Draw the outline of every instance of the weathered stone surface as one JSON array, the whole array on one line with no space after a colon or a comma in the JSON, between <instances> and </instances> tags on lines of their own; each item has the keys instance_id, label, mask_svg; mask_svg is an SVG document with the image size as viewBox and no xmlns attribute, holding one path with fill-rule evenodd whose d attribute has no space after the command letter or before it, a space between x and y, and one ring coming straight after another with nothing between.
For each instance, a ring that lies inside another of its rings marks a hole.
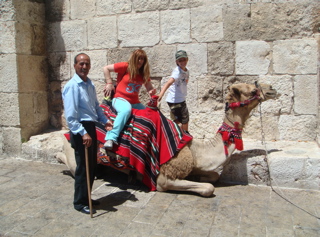
<instances>
[{"instance_id":1,"label":"weathered stone surface","mask_svg":"<svg viewBox=\"0 0 320 237\"><path fill-rule=\"evenodd\" d=\"M0 47L0 51L3 53L16 53L15 42L16 35L15 22L13 21L8 21L4 22L1 22L0 27L1 27L0 42L1 42Z\"/></svg>"},{"instance_id":2,"label":"weathered stone surface","mask_svg":"<svg viewBox=\"0 0 320 237\"><path fill-rule=\"evenodd\" d=\"M0 92L4 92L8 93L9 92L18 92L17 70L16 54L1 54L0 57L0 82L1 86L0 88Z\"/></svg>"},{"instance_id":3,"label":"weathered stone surface","mask_svg":"<svg viewBox=\"0 0 320 237\"><path fill-rule=\"evenodd\" d=\"M74 70L73 66L74 64L74 58L71 58L71 57L70 53L66 52L63 52L59 53L50 53L48 57L48 76L49 81L56 81L69 80L73 74Z\"/></svg>"},{"instance_id":4,"label":"weathered stone surface","mask_svg":"<svg viewBox=\"0 0 320 237\"><path fill-rule=\"evenodd\" d=\"M21 136L20 134L21 130L20 128L12 127L4 127L2 128L3 144L3 153L6 154L19 157L21 152L21 144L23 141L21 140Z\"/></svg>"},{"instance_id":5,"label":"weathered stone surface","mask_svg":"<svg viewBox=\"0 0 320 237\"><path fill-rule=\"evenodd\" d=\"M223 32L222 11L222 7L214 5L210 6L203 6L196 8L191 9L191 34L193 38L197 40L197 42L207 42L218 41L223 39Z\"/></svg>"},{"instance_id":6,"label":"weathered stone surface","mask_svg":"<svg viewBox=\"0 0 320 237\"><path fill-rule=\"evenodd\" d=\"M168 0L133 0L133 9L137 12L149 11L162 10L168 9L168 6L170 1Z\"/></svg>"},{"instance_id":7,"label":"weathered stone surface","mask_svg":"<svg viewBox=\"0 0 320 237\"><path fill-rule=\"evenodd\" d=\"M263 113L267 112L268 114L272 114L276 116L280 114L289 114L292 112L293 106L293 100L294 96L293 85L292 77L288 75L279 76L275 76L263 75L259 77L259 83L264 83L272 85L273 88L277 90L278 96L275 100L271 100L264 102L261 104Z\"/></svg>"},{"instance_id":8,"label":"weathered stone surface","mask_svg":"<svg viewBox=\"0 0 320 237\"><path fill-rule=\"evenodd\" d=\"M67 20L69 19L70 3L69 1L59 0L50 0L52 1L47 1L45 5L46 5L46 20L49 22L58 22L63 20Z\"/></svg>"},{"instance_id":9,"label":"weathered stone surface","mask_svg":"<svg viewBox=\"0 0 320 237\"><path fill-rule=\"evenodd\" d=\"M114 16L108 16L110 17L106 17L92 18L88 20L88 48L91 49L112 48L118 47L117 46L117 30L116 17Z\"/></svg>"},{"instance_id":10,"label":"weathered stone surface","mask_svg":"<svg viewBox=\"0 0 320 237\"><path fill-rule=\"evenodd\" d=\"M314 99L319 98L319 88L315 85L317 85L317 79L318 79L316 75L298 75L294 76L294 93L295 97L294 102L294 112L298 114L309 114L316 115L318 110L317 102L316 104Z\"/></svg>"},{"instance_id":11,"label":"weathered stone surface","mask_svg":"<svg viewBox=\"0 0 320 237\"><path fill-rule=\"evenodd\" d=\"M62 130L57 132L49 132L30 137L32 138L29 141L22 144L22 155L24 159L39 161L56 164L58 163L57 157L59 156L59 153L63 153L63 146L64 142L63 141L65 138L63 134L67 132L66 130Z\"/></svg>"},{"instance_id":12,"label":"weathered stone surface","mask_svg":"<svg viewBox=\"0 0 320 237\"><path fill-rule=\"evenodd\" d=\"M188 62L187 66L190 71L190 77L192 77L200 75L204 73L207 73L207 44L198 44L194 43L196 44L188 44L182 45L182 44L177 46L177 50L184 50L187 52L188 56Z\"/></svg>"},{"instance_id":13,"label":"weathered stone surface","mask_svg":"<svg viewBox=\"0 0 320 237\"><path fill-rule=\"evenodd\" d=\"M160 39L159 22L159 12L153 12L151 13L147 12L145 13L141 13L132 15L128 14L124 15L119 15L118 22L118 38L120 41L120 46L123 47L151 46L153 46L158 43Z\"/></svg>"},{"instance_id":14,"label":"weathered stone surface","mask_svg":"<svg viewBox=\"0 0 320 237\"><path fill-rule=\"evenodd\" d=\"M47 68L46 59L44 56L22 55L18 55L17 60L17 61L19 68L18 76L19 80L19 92L43 91L47 91L47 85L48 81L47 76Z\"/></svg>"},{"instance_id":15,"label":"weathered stone surface","mask_svg":"<svg viewBox=\"0 0 320 237\"><path fill-rule=\"evenodd\" d=\"M256 75L267 74L269 68L270 62L270 58L269 54L271 49L269 43L262 41L236 41L236 74L240 74Z\"/></svg>"},{"instance_id":16,"label":"weathered stone surface","mask_svg":"<svg viewBox=\"0 0 320 237\"><path fill-rule=\"evenodd\" d=\"M291 40L275 41L273 48L273 68L275 73L280 74L317 74L317 42L312 39L302 39L300 40Z\"/></svg>"},{"instance_id":17,"label":"weathered stone surface","mask_svg":"<svg viewBox=\"0 0 320 237\"><path fill-rule=\"evenodd\" d=\"M314 27L319 21L319 14L320 9L319 2L314 0L309 1L301 1L273 3L257 3L251 5L251 18L253 39L276 40L295 38L309 37L312 36Z\"/></svg>"},{"instance_id":18,"label":"weathered stone surface","mask_svg":"<svg viewBox=\"0 0 320 237\"><path fill-rule=\"evenodd\" d=\"M45 6L44 2L30 1L15 1L14 4L16 12L16 20L19 22L27 22L31 24L45 24Z\"/></svg>"},{"instance_id":19,"label":"weathered stone surface","mask_svg":"<svg viewBox=\"0 0 320 237\"><path fill-rule=\"evenodd\" d=\"M15 16L15 11L13 1L0 1L0 17L1 25L3 22L1 21L8 21L15 20L16 14Z\"/></svg>"},{"instance_id":20,"label":"weathered stone surface","mask_svg":"<svg viewBox=\"0 0 320 237\"><path fill-rule=\"evenodd\" d=\"M20 93L19 98L20 114L21 118L25 118L19 122L23 128L36 126L37 124L41 124L46 122L47 120L48 122L48 104L43 102L48 100L48 96L46 92L35 92L31 93ZM33 130L37 130L39 129L33 128L31 129ZM40 128L39 131L41 131Z\"/></svg>"},{"instance_id":21,"label":"weathered stone surface","mask_svg":"<svg viewBox=\"0 0 320 237\"><path fill-rule=\"evenodd\" d=\"M191 42L190 33L190 10L188 9L184 9L182 10L173 10L161 11L160 15L161 21L161 26L160 24L161 32L161 40L165 42L166 44L181 43L187 43ZM181 22L180 19L185 19Z\"/></svg>"},{"instance_id":22,"label":"weathered stone surface","mask_svg":"<svg viewBox=\"0 0 320 237\"><path fill-rule=\"evenodd\" d=\"M260 115L259 111L259 107L254 113L247 121L244 129L243 130L243 138L262 140L264 139L268 141L273 140L279 140L278 118L273 116L268 115L267 116L268 112L262 108L262 112Z\"/></svg>"},{"instance_id":23,"label":"weathered stone surface","mask_svg":"<svg viewBox=\"0 0 320 237\"><path fill-rule=\"evenodd\" d=\"M280 115L279 120L279 126L278 124L280 135L280 140L299 141L314 141L316 137L315 131L317 126L317 120L315 116L311 115L302 115L298 116L290 115Z\"/></svg>"},{"instance_id":24,"label":"weathered stone surface","mask_svg":"<svg viewBox=\"0 0 320 237\"><path fill-rule=\"evenodd\" d=\"M0 101L1 99L0 107L0 111L2 111L0 118L0 124L3 126L19 126L20 122L19 106L18 93L0 93Z\"/></svg>"},{"instance_id":25,"label":"weathered stone surface","mask_svg":"<svg viewBox=\"0 0 320 237\"><path fill-rule=\"evenodd\" d=\"M233 43L229 42L220 42L218 43L209 43L208 46L208 71L212 74L227 75L231 75L234 73L235 69L235 61L234 57L235 51L235 47Z\"/></svg>"},{"instance_id":26,"label":"weathered stone surface","mask_svg":"<svg viewBox=\"0 0 320 237\"><path fill-rule=\"evenodd\" d=\"M197 99L198 105L197 103L196 107L192 108L192 111L206 112L211 111L216 111L224 109L223 96L223 85L222 87L223 78L218 76L210 76L204 77L201 76L197 77L197 84L193 85L192 85L188 88L190 93L189 92L189 97L191 101L195 101L195 95L198 94ZM197 89L197 93L194 93L193 88L197 86L198 87Z\"/></svg>"},{"instance_id":27,"label":"weathered stone surface","mask_svg":"<svg viewBox=\"0 0 320 237\"><path fill-rule=\"evenodd\" d=\"M71 15L70 13L71 19L87 19L92 17L95 16L96 10L96 0L70 0L70 9Z\"/></svg>"},{"instance_id":28,"label":"weathered stone surface","mask_svg":"<svg viewBox=\"0 0 320 237\"><path fill-rule=\"evenodd\" d=\"M170 76L172 71L176 66L175 60L176 46L172 45L158 45L151 48L144 48L145 51L148 57L148 59L150 66L151 72L150 72L152 77L157 77Z\"/></svg>"},{"instance_id":29,"label":"weathered stone surface","mask_svg":"<svg viewBox=\"0 0 320 237\"><path fill-rule=\"evenodd\" d=\"M204 112L200 112L189 110L190 114L189 130L194 138L199 139L209 139L213 138L221 125L223 120L224 114L224 112L220 110L221 111L216 111L212 110ZM188 102L187 100L187 104L188 106Z\"/></svg>"},{"instance_id":30,"label":"weathered stone surface","mask_svg":"<svg viewBox=\"0 0 320 237\"><path fill-rule=\"evenodd\" d=\"M252 29L251 12L250 5L248 4L231 4L223 7L223 19L224 39L227 41L235 41L250 40L252 37Z\"/></svg>"},{"instance_id":31,"label":"weathered stone surface","mask_svg":"<svg viewBox=\"0 0 320 237\"><path fill-rule=\"evenodd\" d=\"M96 4L97 6L97 15L110 15L115 14L128 13L132 11L132 1L130 0L120 0L116 1L112 0L97 0Z\"/></svg>"},{"instance_id":32,"label":"weathered stone surface","mask_svg":"<svg viewBox=\"0 0 320 237\"><path fill-rule=\"evenodd\" d=\"M49 24L48 29L49 27L48 36L48 48L49 52L63 52L71 50L82 50L87 47L87 43L86 26L85 21L76 20L74 21L64 21L60 23L53 23Z\"/></svg>"},{"instance_id":33,"label":"weathered stone surface","mask_svg":"<svg viewBox=\"0 0 320 237\"><path fill-rule=\"evenodd\" d=\"M188 7L192 8L197 7L202 5L203 1L204 0L170 0L169 7L169 9L175 9L190 8Z\"/></svg>"}]
</instances>

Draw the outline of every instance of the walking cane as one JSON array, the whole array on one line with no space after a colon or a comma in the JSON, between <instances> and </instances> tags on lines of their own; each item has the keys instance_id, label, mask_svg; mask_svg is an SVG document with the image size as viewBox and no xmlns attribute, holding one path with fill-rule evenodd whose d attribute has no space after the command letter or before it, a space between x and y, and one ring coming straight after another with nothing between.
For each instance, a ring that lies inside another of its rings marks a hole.
<instances>
[{"instance_id":1,"label":"walking cane","mask_svg":"<svg viewBox=\"0 0 320 237\"><path fill-rule=\"evenodd\" d=\"M92 208L91 193L91 188L89 169L88 151L88 149L85 145L85 154L86 170L87 183L88 197L90 213L91 218L93 218Z\"/></svg>"}]
</instances>

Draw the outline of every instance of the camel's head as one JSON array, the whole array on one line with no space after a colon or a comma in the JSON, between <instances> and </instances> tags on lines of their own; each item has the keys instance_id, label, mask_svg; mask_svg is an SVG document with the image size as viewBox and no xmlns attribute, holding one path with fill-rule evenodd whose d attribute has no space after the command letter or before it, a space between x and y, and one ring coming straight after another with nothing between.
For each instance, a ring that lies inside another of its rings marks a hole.
<instances>
[{"instance_id":1,"label":"camel's head","mask_svg":"<svg viewBox=\"0 0 320 237\"><path fill-rule=\"evenodd\" d=\"M265 84L260 84L256 82L255 84L247 84L243 83L235 84L227 88L229 89L228 93L226 97L227 107L226 109L230 108L233 109L237 107L242 107L246 105L248 105L248 107L255 107L259 102L267 100L276 98L277 94L276 90L271 87L273 86Z\"/></svg>"}]
</instances>

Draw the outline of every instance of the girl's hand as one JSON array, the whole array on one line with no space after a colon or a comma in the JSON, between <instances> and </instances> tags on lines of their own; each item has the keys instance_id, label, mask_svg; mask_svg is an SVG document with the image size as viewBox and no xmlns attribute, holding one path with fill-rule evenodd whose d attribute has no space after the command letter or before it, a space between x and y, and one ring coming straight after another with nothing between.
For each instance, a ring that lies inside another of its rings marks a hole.
<instances>
[{"instance_id":1,"label":"girl's hand","mask_svg":"<svg viewBox=\"0 0 320 237\"><path fill-rule=\"evenodd\" d=\"M105 129L108 131L112 130L113 126L113 124L109 119L108 121L105 125Z\"/></svg>"},{"instance_id":2,"label":"girl's hand","mask_svg":"<svg viewBox=\"0 0 320 237\"><path fill-rule=\"evenodd\" d=\"M106 97L111 96L112 93L115 89L113 84L106 84L104 90L103 90L105 98Z\"/></svg>"}]
</instances>

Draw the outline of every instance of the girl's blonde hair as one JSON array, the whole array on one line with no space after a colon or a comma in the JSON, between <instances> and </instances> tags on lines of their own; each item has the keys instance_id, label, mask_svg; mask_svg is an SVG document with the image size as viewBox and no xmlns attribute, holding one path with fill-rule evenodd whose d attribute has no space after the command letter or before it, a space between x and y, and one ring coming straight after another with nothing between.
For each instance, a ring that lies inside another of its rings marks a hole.
<instances>
[{"instance_id":1,"label":"girl's blonde hair","mask_svg":"<svg viewBox=\"0 0 320 237\"><path fill-rule=\"evenodd\" d=\"M131 80L137 76L138 74L142 75L144 84L147 83L147 82L150 77L150 71L148 59L145 51L141 49L137 49L139 50L135 50L130 57L128 63L128 71L130 76L130 80ZM138 69L138 62L140 57L144 58L144 63L140 69Z\"/></svg>"}]
</instances>

